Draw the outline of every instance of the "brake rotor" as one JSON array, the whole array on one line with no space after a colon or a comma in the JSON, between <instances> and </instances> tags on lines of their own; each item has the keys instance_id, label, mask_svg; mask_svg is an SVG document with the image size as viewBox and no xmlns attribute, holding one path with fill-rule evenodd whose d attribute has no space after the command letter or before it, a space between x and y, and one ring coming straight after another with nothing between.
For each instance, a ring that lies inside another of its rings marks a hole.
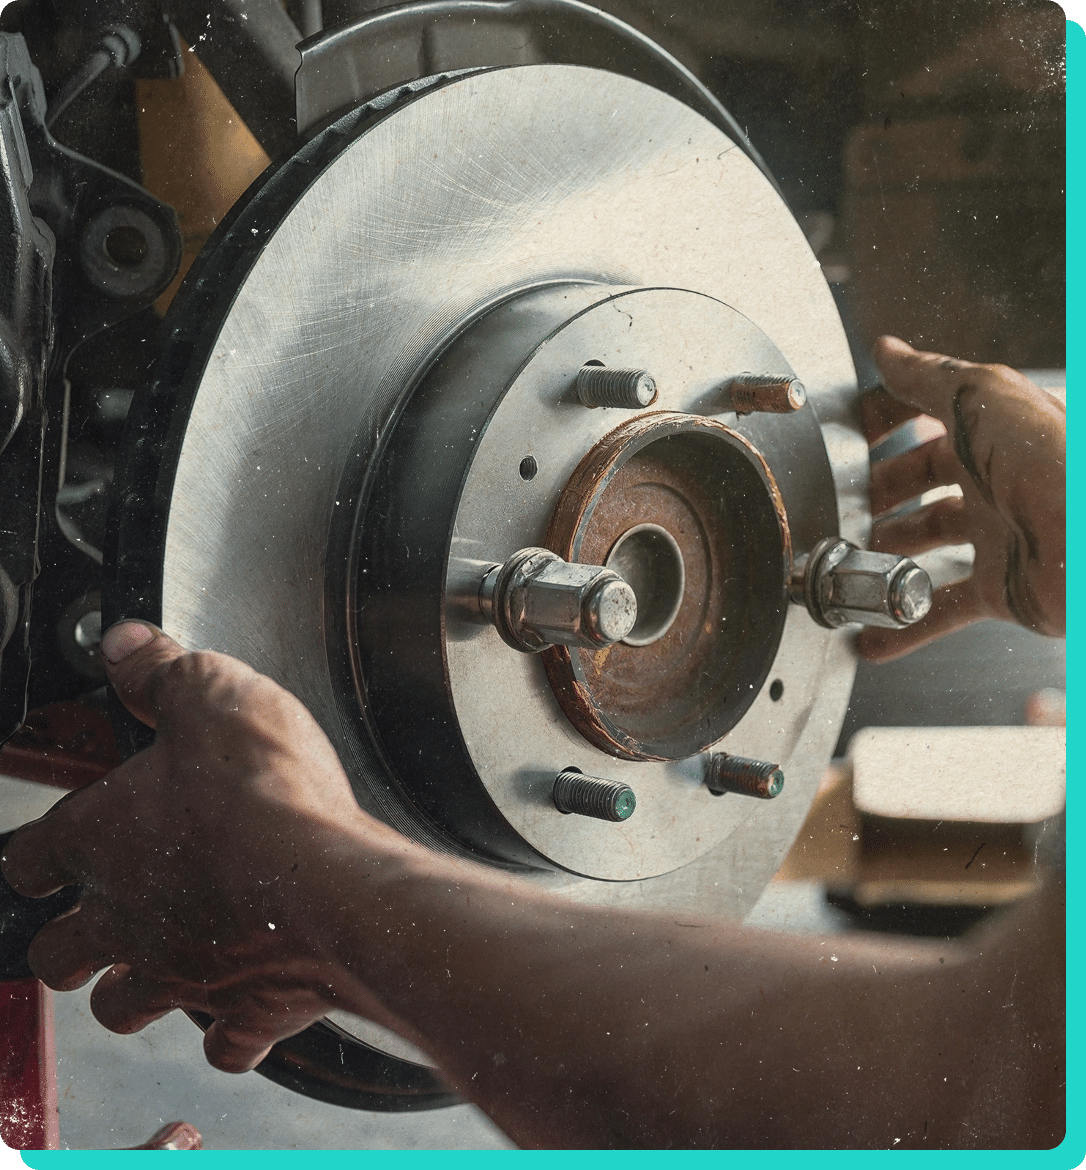
<instances>
[{"instance_id":1,"label":"brake rotor","mask_svg":"<svg viewBox=\"0 0 1086 1170\"><path fill-rule=\"evenodd\" d=\"M336 122L247 196L199 263L177 308L156 383L138 406L117 468L117 525L105 614L155 620L185 646L229 652L278 681L307 704L336 747L362 807L425 845L520 870L525 879L584 902L745 914L772 875L805 816L845 715L855 665L847 642L786 599L791 560L832 535L862 543L866 535L866 447L848 416L855 375L834 302L800 230L767 179L730 139L680 102L628 78L575 66L538 66L473 73ZM535 656L511 650L480 608L480 581L490 567L528 546L546 546L571 561L620 564L639 587L642 636L598 652L560 646ZM620 823L560 813L550 795L557 773L569 770L620 782L636 792L636 812ZM710 793L703 780L708 749L779 763L788 788L772 802ZM648 370L660 394L648 410L585 406L573 386L586 362ZM727 386L744 371L802 379L809 404L792 414L736 413ZM446 1102L411 1072L394 1107ZM325 1099L376 1106L327 1088Z\"/></svg>"}]
</instances>

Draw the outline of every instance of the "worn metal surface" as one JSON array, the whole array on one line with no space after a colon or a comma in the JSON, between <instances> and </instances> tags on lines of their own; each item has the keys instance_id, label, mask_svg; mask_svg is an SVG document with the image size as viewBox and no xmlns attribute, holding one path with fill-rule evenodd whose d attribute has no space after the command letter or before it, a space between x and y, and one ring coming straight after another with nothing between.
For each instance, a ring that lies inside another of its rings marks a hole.
<instances>
[{"instance_id":1,"label":"worn metal surface","mask_svg":"<svg viewBox=\"0 0 1086 1170\"><path fill-rule=\"evenodd\" d=\"M533 65L546 63L608 68L666 92L710 120L746 151L775 187L775 180L735 119L690 70L647 35L598 7L575 0L415 0L408 4L382 4L379 11L364 11L374 5L328 0L324 34L298 46L302 60L295 78L297 130L304 135L345 110L417 80L468 69Z\"/></svg>"},{"instance_id":2,"label":"worn metal surface","mask_svg":"<svg viewBox=\"0 0 1086 1170\"><path fill-rule=\"evenodd\" d=\"M17 982L0 983L0 1139L13 1149L57 1149L59 1141L55 1046L52 993L36 979L27 978Z\"/></svg>"},{"instance_id":3,"label":"worn metal surface","mask_svg":"<svg viewBox=\"0 0 1086 1170\"><path fill-rule=\"evenodd\" d=\"M807 399L805 386L796 379L746 373L732 380L730 390L734 408L739 415L763 410L776 413L790 413L803 407Z\"/></svg>"},{"instance_id":4,"label":"worn metal surface","mask_svg":"<svg viewBox=\"0 0 1086 1170\"><path fill-rule=\"evenodd\" d=\"M795 778L787 799L758 809L765 819L751 820L750 801L709 798L697 759L668 762L616 759L610 750L575 733L539 661L501 652L500 640L458 600L479 559L513 552L521 540L545 543L556 507L577 497L572 479L583 456L621 424L651 433L656 411L630 418L628 410L583 409L574 382L587 354L606 362L654 369L661 411L718 416L762 451L779 485L798 552L811 548L837 523L830 472L818 424L810 410L787 416L760 413L736 420L726 388L732 375L749 367L788 373L784 358L763 333L737 312L705 296L676 289L606 290L556 288L505 304L492 313L443 360L443 383L453 416L460 387L488 394L485 378L495 369L495 339L482 346L477 329L499 330L503 315L525 336L533 318L525 309L574 302L577 313L536 348L473 443L471 466L460 490L447 578L445 657L458 728L474 769L504 821L549 862L589 876L626 881L677 870L735 834L735 853L720 862L726 874L737 856L762 864L760 841L812 794L818 778L817 739L824 725L812 719L811 695L831 694L838 679L819 628L806 613L789 606L781 643L764 687L756 687L748 714L726 739L724 749L745 756L794 759ZM554 815L549 793L555 771L568 766L630 784L638 794L638 814L619 827ZM525 482L518 469L529 455L537 471ZM640 897L652 897L658 882L675 880L656 877Z\"/></svg>"},{"instance_id":5,"label":"worn metal surface","mask_svg":"<svg viewBox=\"0 0 1086 1170\"><path fill-rule=\"evenodd\" d=\"M558 646L543 655L548 675L566 714L583 735L608 753L631 760L681 760L709 747L734 727L754 700L776 655L785 619L785 586L791 563L791 544L783 502L769 466L749 441L714 419L655 410L616 428L586 455L563 490L548 533L548 544L574 560L608 559L620 541L643 522L656 525L676 541L684 571L684 591L667 634L646 645L620 645L603 652Z\"/></svg>"}]
</instances>

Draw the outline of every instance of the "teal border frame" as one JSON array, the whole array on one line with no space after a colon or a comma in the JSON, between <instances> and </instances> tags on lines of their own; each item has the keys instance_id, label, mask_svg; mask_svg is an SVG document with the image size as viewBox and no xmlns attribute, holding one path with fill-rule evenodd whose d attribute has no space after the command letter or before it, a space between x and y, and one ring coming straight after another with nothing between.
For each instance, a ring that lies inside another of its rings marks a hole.
<instances>
[{"instance_id":1,"label":"teal border frame","mask_svg":"<svg viewBox=\"0 0 1086 1170\"><path fill-rule=\"evenodd\" d=\"M855 1150L802 1152L804 1170L874 1163L888 1159L914 1166L953 1159L964 1170L1070 1170L1086 1161L1086 1127L1083 1059L1086 1048L1086 1009L1077 995L1069 994L1067 1022L1068 1073L1067 1086L1067 1133L1062 1144L1049 1151L979 1150L975 1151ZM454 1170L472 1170L479 1165L549 1160L556 1155L546 1151L314 1151L204 1151L200 1154L234 1170L297 1170L301 1160L318 1161L323 1170L346 1170L364 1159L368 1170ZM1081 24L1067 21L1067 267L1069 274L1086 270L1086 217L1073 215L1086 193L1086 159L1074 147L1086 119L1086 32ZM634 1170L636 1164L657 1169L662 1158L681 1160L715 1160L733 1166L783 1167L794 1163L797 1151L723 1151L664 1153L650 1151L562 1152L559 1156L568 1164L591 1158L595 1168L614 1166ZM158 1152L24 1151L21 1159L34 1170L103 1170L136 1159L164 1157ZM1083 368L1086 357L1086 331L1083 320L1086 298L1076 280L1067 281L1067 382ZM1074 581L1086 579L1086 518L1077 513L1068 524L1068 579ZM1067 858L1068 905L1077 909L1081 904L1086 860L1069 848ZM1086 729L1071 718L1067 730L1068 780L1084 756ZM1067 957L1070 992L1086 955L1086 941L1069 930ZM1077 664L1073 649L1082 646L1086 617L1074 606L1068 612L1069 667ZM1084 815L1069 781L1067 803L1067 839L1082 840ZM1086 465L1069 460L1067 480L1071 498L1082 498L1086 487ZM1083 673L1068 669L1068 703L1077 711ZM1080 447L1082 421L1077 409L1069 409L1069 445Z\"/></svg>"}]
</instances>

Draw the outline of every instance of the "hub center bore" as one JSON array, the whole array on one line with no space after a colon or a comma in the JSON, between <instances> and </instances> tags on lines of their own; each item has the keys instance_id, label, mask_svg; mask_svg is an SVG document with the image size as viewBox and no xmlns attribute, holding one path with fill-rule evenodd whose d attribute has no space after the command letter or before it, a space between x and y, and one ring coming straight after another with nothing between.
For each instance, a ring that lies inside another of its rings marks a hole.
<instances>
[{"instance_id":1,"label":"hub center bore","mask_svg":"<svg viewBox=\"0 0 1086 1170\"><path fill-rule=\"evenodd\" d=\"M637 417L608 434L581 461L560 498L546 544L569 561L606 565L621 574L637 595L638 621L624 642L601 650L562 646L545 651L544 662L555 694L574 726L597 747L623 759L683 760L717 742L739 721L759 691L777 651L784 624L790 547L789 529L780 492L764 458L747 438L714 419L670 412L655 412Z\"/></svg>"},{"instance_id":2,"label":"hub center bore","mask_svg":"<svg viewBox=\"0 0 1086 1170\"><path fill-rule=\"evenodd\" d=\"M647 646L657 641L667 633L681 608L685 589L685 565L680 546L667 530L658 524L641 523L627 530L615 543L605 561L605 566L618 573L633 589L637 602L637 619L632 630L622 641L629 646Z\"/></svg>"}]
</instances>

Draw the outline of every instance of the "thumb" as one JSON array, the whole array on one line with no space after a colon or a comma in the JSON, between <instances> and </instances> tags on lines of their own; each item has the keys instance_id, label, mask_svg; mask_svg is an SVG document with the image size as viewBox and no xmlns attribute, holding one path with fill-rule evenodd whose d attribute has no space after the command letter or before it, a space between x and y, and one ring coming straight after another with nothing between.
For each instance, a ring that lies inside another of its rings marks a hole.
<instances>
[{"instance_id":1,"label":"thumb","mask_svg":"<svg viewBox=\"0 0 1086 1170\"><path fill-rule=\"evenodd\" d=\"M148 727L156 727L159 714L159 695L163 689L168 669L173 663L186 655L187 651L157 627L147 622L123 620L108 628L102 639L101 652L107 675L118 696L129 711Z\"/></svg>"}]
</instances>

